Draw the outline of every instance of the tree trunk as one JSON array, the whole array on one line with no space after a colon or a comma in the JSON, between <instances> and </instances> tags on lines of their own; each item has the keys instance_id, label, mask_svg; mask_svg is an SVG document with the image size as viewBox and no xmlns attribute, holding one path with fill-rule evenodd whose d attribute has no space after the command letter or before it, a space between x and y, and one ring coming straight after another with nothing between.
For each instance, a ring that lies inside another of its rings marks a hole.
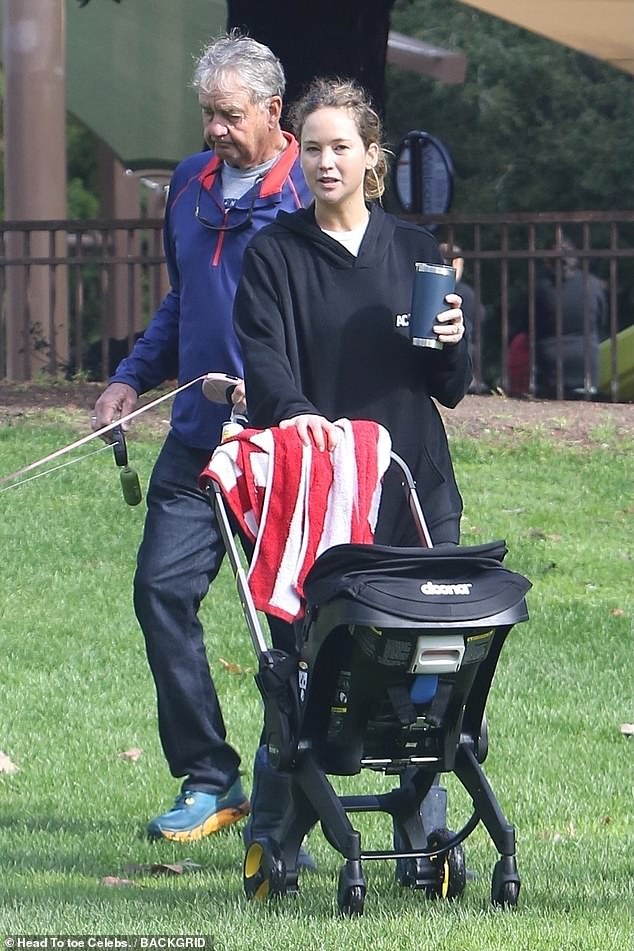
<instances>
[{"instance_id":1,"label":"tree trunk","mask_svg":"<svg viewBox=\"0 0 634 951\"><path fill-rule=\"evenodd\" d=\"M64 68L65 39L64 20L64 0L5 0L3 12L5 218L14 221L62 220L66 218L65 75ZM63 264L45 263L28 266L17 262L33 256L44 262L67 257L67 235L60 229L56 232L34 227L28 231L17 231L8 235L5 257L7 291L6 312L6 375L9 380L26 381L41 370L55 374L65 369L68 362L69 344L67 270Z\"/></svg>"}]
</instances>

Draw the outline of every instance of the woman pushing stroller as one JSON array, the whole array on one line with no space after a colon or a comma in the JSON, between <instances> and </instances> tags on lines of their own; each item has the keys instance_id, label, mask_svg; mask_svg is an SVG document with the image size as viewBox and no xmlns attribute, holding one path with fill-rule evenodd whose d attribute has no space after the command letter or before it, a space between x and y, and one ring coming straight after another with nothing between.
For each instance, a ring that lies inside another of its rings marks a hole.
<instances>
[{"instance_id":1,"label":"woman pushing stroller","mask_svg":"<svg viewBox=\"0 0 634 951\"><path fill-rule=\"evenodd\" d=\"M252 240L247 250L234 308L235 327L242 346L250 424L258 429L295 427L302 441L323 450L333 450L338 438L337 418L364 419L380 422L391 435L393 449L406 461L414 476L433 544L458 544L462 503L454 475L445 430L434 400L453 408L465 394L471 381L471 367L459 295L446 295L447 309L438 314L434 328L443 349L418 348L411 345L404 317L410 310L415 263L443 264L436 240L428 230L385 213L380 204L387 167L379 118L360 86L348 81L316 80L291 110L291 123L300 142L301 167L315 199L310 207L290 214L282 212ZM375 536L376 543L397 546L419 545L418 534L403 500L401 484L387 477L384 484ZM251 829L258 827L258 796L254 796Z\"/></svg>"},{"instance_id":2,"label":"woman pushing stroller","mask_svg":"<svg viewBox=\"0 0 634 951\"><path fill-rule=\"evenodd\" d=\"M402 317L409 313L415 262L443 264L438 245L430 231L385 213L378 202L383 193L387 162L381 143L381 125L363 90L352 82L317 80L293 107L290 119L300 141L301 165L315 200L309 208L290 214L282 213L249 244L234 307L235 326L243 349L250 424L258 428L295 426L304 443L311 439L319 449L332 449L337 439L336 418L371 419L387 427L395 450L413 471L434 544L458 541L462 501L455 482L444 426L432 399L453 408L467 391L472 375L459 296L451 294L434 327L443 349L413 348ZM419 543L408 512L403 512L401 487L385 485L376 533L376 543L403 545Z\"/></svg>"}]
</instances>

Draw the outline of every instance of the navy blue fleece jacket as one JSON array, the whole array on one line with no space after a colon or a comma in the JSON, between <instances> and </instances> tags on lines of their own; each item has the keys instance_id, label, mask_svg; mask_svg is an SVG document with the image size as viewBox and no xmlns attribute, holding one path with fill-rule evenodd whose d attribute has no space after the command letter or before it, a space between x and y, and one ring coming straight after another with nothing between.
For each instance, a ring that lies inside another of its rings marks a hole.
<instances>
[{"instance_id":1,"label":"navy blue fleece jacket","mask_svg":"<svg viewBox=\"0 0 634 951\"><path fill-rule=\"evenodd\" d=\"M246 245L258 230L272 221L280 210L296 210L311 199L298 160L298 147L294 138L285 133L288 145L278 160L260 182L228 209L224 206L220 170L221 162L213 152L200 152L185 159L175 169L170 186L165 217L164 236L165 252L171 288L129 356L120 363L110 381L130 384L140 395L168 380L176 379L182 385L210 371L220 371L241 376L243 371L241 353L232 322L232 308ZM222 422L226 417L226 408L211 403L203 396L201 384L194 384L174 399L171 421L173 434L187 446L213 449L219 441ZM213 230L236 226L235 230Z\"/></svg>"}]
</instances>

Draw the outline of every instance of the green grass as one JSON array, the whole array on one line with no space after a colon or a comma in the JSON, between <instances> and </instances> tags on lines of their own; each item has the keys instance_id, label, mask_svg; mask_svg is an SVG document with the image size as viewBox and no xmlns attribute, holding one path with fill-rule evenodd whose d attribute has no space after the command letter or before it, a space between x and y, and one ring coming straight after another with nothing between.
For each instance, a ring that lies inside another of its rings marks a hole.
<instances>
[{"instance_id":1,"label":"green grass","mask_svg":"<svg viewBox=\"0 0 634 951\"><path fill-rule=\"evenodd\" d=\"M147 842L142 836L143 824L172 800L180 784L167 773L157 738L154 693L131 603L131 579L145 511L125 506L109 451L0 494L1 582L0 748L20 769L0 776L0 934L209 934L217 949L409 949L441 951L585 951L633 948L633 741L620 734L620 724L634 720L632 598L634 445L619 443L606 431L603 445L583 450L522 432L513 442L489 434L478 439L456 438L451 445L465 505L464 543L507 538L507 565L531 578L530 621L514 629L502 655L488 706L491 746L485 770L518 834L518 862L523 883L515 912L497 912L489 906L490 876L497 854L480 826L466 843L467 863L476 876L456 904L431 903L394 885L392 863L364 863L368 890L363 918L340 920L336 907L336 881L341 860L316 829L309 845L319 864L318 874L304 877L299 898L263 905L246 902L241 885L242 842L236 830L190 845ZM251 675L255 661L229 571L225 569L203 607L208 651L232 741L242 753L246 784L260 726L259 698ZM11 471L78 437L63 415L45 414L0 427L0 474ZM146 484L160 439L140 433L129 440L130 458ZM186 859L203 866L199 871L172 877L141 874L140 866ZM384 817L357 816L367 846L384 844L387 828ZM466 794L449 775L451 825L459 827L469 814ZM366 773L346 782L346 789L386 788L383 778ZM107 887L106 876L130 879L131 886ZM136 746L143 752L136 762L119 755ZM219 659L235 661L245 672L231 673Z\"/></svg>"}]
</instances>

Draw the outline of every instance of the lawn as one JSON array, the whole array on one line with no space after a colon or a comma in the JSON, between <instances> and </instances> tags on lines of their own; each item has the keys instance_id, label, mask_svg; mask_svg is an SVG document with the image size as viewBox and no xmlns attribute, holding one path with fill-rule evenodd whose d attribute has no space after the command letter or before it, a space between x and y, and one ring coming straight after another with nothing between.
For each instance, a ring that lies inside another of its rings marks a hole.
<instances>
[{"instance_id":1,"label":"lawn","mask_svg":"<svg viewBox=\"0 0 634 951\"><path fill-rule=\"evenodd\" d=\"M505 537L509 546L508 566L532 579L529 622L515 627L503 651L488 707L490 750L485 770L517 832L522 889L516 911L496 911L489 904L490 878L497 853L480 826L464 845L472 878L457 903L433 902L395 885L393 862L365 863L368 894L362 919L340 919L336 905L336 882L341 859L316 828L309 841L319 872L303 876L299 897L263 904L247 902L241 886L241 836L234 829L194 844L150 843L142 837L144 823L171 802L180 785L167 772L156 735L154 691L131 605L131 580L144 511L124 504L110 450L0 494L2 604L0 626L3 661L0 677L0 934L210 935L216 949L388 949L448 951L600 951L633 948L634 742L620 727L634 720L632 600L634 443L606 427L583 445L569 444L540 430L453 436L452 450L464 501L463 539L466 544ZM260 726L259 699L253 680L254 656L227 566L203 606L209 656L232 741L242 754L246 785ZM0 473L8 473L77 438L79 425L72 415L48 410L10 417L0 428ZM129 440L130 459L146 485L161 433L140 428ZM453 776L447 777L452 825L457 829L469 815L469 802ZM387 828L382 817L356 817L366 847L383 845ZM347 789L389 788L389 781L365 772L347 783Z\"/></svg>"}]
</instances>

